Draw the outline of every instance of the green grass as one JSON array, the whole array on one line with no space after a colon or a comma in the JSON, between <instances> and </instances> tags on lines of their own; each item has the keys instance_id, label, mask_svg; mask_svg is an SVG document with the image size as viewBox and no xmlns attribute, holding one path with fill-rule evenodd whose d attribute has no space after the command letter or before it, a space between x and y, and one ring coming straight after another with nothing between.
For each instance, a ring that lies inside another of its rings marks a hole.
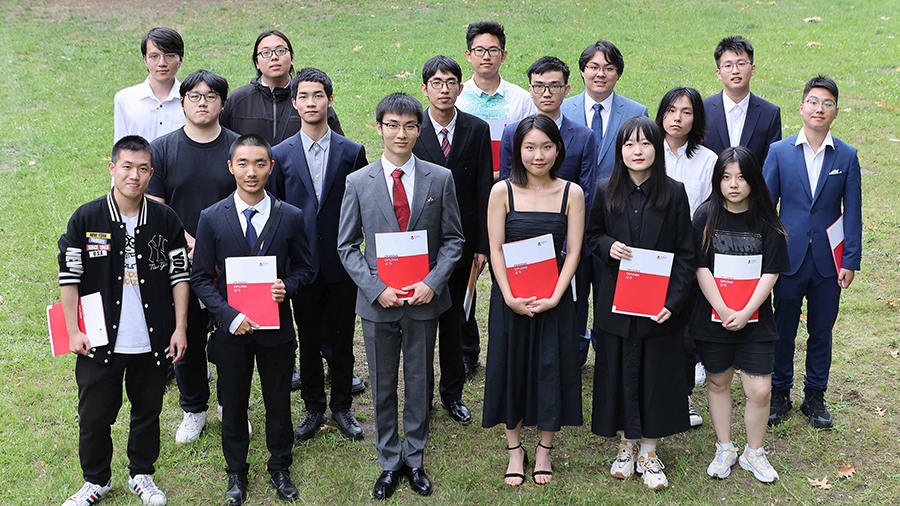
<instances>
[{"instance_id":1,"label":"green grass","mask_svg":"<svg viewBox=\"0 0 900 506\"><path fill-rule=\"evenodd\" d=\"M835 332L834 364L828 398L839 425L831 432L813 432L796 411L766 438L771 460L783 478L773 485L762 485L741 469L722 482L709 480L704 471L712 455L713 433L709 421L701 428L663 440L660 449L672 487L658 494L644 490L636 479L618 483L606 474L616 444L589 434L593 354L583 374L585 427L563 429L553 454L554 484L539 489L531 483L512 491L501 484L506 461L502 428L480 429L482 374L466 386L464 398L477 421L464 429L436 410L426 465L435 483L435 496L422 500L405 487L394 497L397 504L796 504L845 503L892 504L900 494L899 361L888 354L898 348L899 310L886 302L900 299L900 239L897 210L900 194L900 101L900 17L894 0L816 2L781 0L776 4L706 0L671 2L642 0L597 2L427 1L312 2L308 1L140 2L81 2L0 0L0 266L0 339L4 342L0 375L0 504L58 504L82 483L77 450L76 392L72 357L49 358L43 307L57 301L56 241L76 206L105 192L109 179L105 167L112 139L112 97L116 91L145 78L139 51L140 38L151 26L170 25L181 31L188 46L181 76L201 66L226 76L235 88L251 78L250 46L261 30L277 27L292 37L297 64L321 67L335 80L335 105L348 136L367 145L370 161L381 153L374 127L374 106L382 96L397 89L417 94L422 62L437 53L455 57L471 75L463 57L465 24L491 18L507 26L509 56L502 75L523 85L525 68L543 54L558 55L576 69L580 50L601 36L614 41L626 56L626 71L616 90L655 109L664 91L675 85L691 85L706 95L720 90L711 57L715 43L723 36L740 33L754 41L757 69L752 90L782 107L786 136L801 125L797 107L803 83L815 73L831 74L841 86L840 111L833 134L859 148L864 191L864 264L852 288L846 292ZM374 449L370 390L354 402L369 434L363 443L350 443L332 429L295 448L292 472L305 504L365 504L379 470ZM208 429L197 443L179 448L173 442L180 416L174 387L165 396L162 449L156 477L175 505L219 504L224 490L224 462L220 448L220 426L212 410ZM279 504L266 482L262 403L257 387L251 400L251 504ZM113 430L115 489L104 504L139 504L126 490L127 401ZM741 389L735 382L735 442L743 445ZM488 285L483 279L476 316L486 329ZM853 463L858 473L848 481L835 478L838 464ZM827 492L810 487L806 479L827 476L835 488ZM368 380L361 341L357 336L357 371ZM803 370L805 330L800 328L797 371ZM693 398L705 414L706 398L699 390ZM294 421L301 417L302 403L295 393ZM573 94L583 91L577 72L573 72ZM533 448L538 435L526 429L527 445ZM818 15L823 21L805 24L804 18ZM887 409L884 418L875 413L876 406Z\"/></svg>"}]
</instances>

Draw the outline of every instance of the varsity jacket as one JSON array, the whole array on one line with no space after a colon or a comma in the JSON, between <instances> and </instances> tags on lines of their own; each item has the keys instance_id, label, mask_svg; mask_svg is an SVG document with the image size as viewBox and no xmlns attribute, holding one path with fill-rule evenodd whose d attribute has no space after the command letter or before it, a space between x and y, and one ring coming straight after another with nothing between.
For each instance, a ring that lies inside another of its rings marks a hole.
<instances>
[{"instance_id":1,"label":"varsity jacket","mask_svg":"<svg viewBox=\"0 0 900 506\"><path fill-rule=\"evenodd\" d=\"M78 285L79 296L101 292L109 344L91 349L89 357L107 366L113 359L122 303L126 236L125 225L111 190L105 197L101 197L79 207L69 220L66 233L59 238L59 285ZM162 367L168 367L166 348L175 329L175 316L172 286L180 282L188 282L190 277L185 237L182 222L171 208L154 200L143 197L134 234L137 272L144 312L156 365Z\"/></svg>"}]
</instances>

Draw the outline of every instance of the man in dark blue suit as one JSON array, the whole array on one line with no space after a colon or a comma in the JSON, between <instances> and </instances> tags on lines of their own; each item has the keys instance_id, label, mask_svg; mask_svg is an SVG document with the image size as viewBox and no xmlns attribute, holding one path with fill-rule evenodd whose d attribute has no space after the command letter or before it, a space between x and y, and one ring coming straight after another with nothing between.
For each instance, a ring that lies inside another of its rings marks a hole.
<instances>
[{"instance_id":1,"label":"man in dark blue suit","mask_svg":"<svg viewBox=\"0 0 900 506\"><path fill-rule=\"evenodd\" d=\"M832 428L834 421L824 405L824 392L827 387L831 362L832 331L839 309L841 290L849 287L860 267L861 249L861 191L860 170L857 149L831 136L829 129L838 112L838 87L832 79L820 75L806 83L800 108L804 126L799 133L772 145L764 166L765 179L776 204L780 201L780 217L788 231L788 248L791 270L781 274L774 288L774 313L778 335L775 348L775 363L769 421L770 425L778 425L792 406L789 394L793 383L794 342L800 317L803 298L807 299L807 325L808 333L804 398L801 410L814 428ZM827 231L843 215L843 251L839 257L833 253Z\"/></svg>"},{"instance_id":2,"label":"man in dark blue suit","mask_svg":"<svg viewBox=\"0 0 900 506\"><path fill-rule=\"evenodd\" d=\"M325 421L326 396L320 348L331 350L326 356L330 367L332 382L330 407L333 419L344 436L357 440L363 439L365 433L350 410L352 402L351 391L354 357L353 352L356 288L336 255L338 223L346 176L367 164L364 147L331 130L327 121L327 113L333 102L333 84L323 71L313 68L305 68L294 77L290 85L292 102L302 121L301 130L273 148L275 167L267 185L275 197L303 209L306 231L311 249L314 278L310 284L302 287L292 302L298 330L301 371L301 394L306 406L307 414L297 427L295 437L302 441L312 437Z\"/></svg>"},{"instance_id":3,"label":"man in dark blue suit","mask_svg":"<svg viewBox=\"0 0 900 506\"><path fill-rule=\"evenodd\" d=\"M704 105L708 130L704 144L718 155L727 147L744 146L751 150L760 164L764 163L770 145L780 140L782 136L780 108L773 104L756 96L750 92L750 79L755 74L754 51L750 42L739 35L721 39L714 52L717 78L723 83L723 91L704 100Z\"/></svg>"},{"instance_id":4,"label":"man in dark blue suit","mask_svg":"<svg viewBox=\"0 0 900 506\"><path fill-rule=\"evenodd\" d=\"M244 135L232 143L228 164L237 184L236 192L203 211L198 225L191 279L192 288L209 310L216 327L217 361L223 411L222 426L222 446L227 465L228 483L225 495L228 504L239 505L246 500L249 440L247 428L247 411L255 357L266 410L266 442L270 455L267 465L271 483L282 500L296 500L299 494L289 477L293 442L290 406L290 385L296 341L288 298L293 296L314 277L302 211L289 204L278 201L264 190L273 166L271 148L265 140L255 135ZM253 320L228 304L226 258L256 256L276 256L277 281L271 286L271 297L278 303L279 325L277 329L261 330Z\"/></svg>"}]
</instances>

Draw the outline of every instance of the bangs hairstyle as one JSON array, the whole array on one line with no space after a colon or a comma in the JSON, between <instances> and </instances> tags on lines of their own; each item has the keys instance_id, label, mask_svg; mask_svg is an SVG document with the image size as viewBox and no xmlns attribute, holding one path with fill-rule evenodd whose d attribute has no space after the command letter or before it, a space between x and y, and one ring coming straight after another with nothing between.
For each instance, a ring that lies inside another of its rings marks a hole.
<instances>
[{"instance_id":1,"label":"bangs hairstyle","mask_svg":"<svg viewBox=\"0 0 900 506\"><path fill-rule=\"evenodd\" d=\"M245 146L261 147L265 148L270 162L273 160L272 147L265 139L258 135L254 134L247 134L241 136L232 143L229 150L229 160L233 160L235 154L238 148Z\"/></svg>"},{"instance_id":2,"label":"bangs hairstyle","mask_svg":"<svg viewBox=\"0 0 900 506\"><path fill-rule=\"evenodd\" d=\"M513 160L509 180L514 184L522 186L527 184L527 171L522 161L521 151L524 138L528 132L536 129L546 134L557 147L558 151L555 161L549 172L550 179L555 179L560 168L565 158L565 147L559 130L555 122L547 116L540 114L536 114L527 117L520 121L514 134L513 143Z\"/></svg>"},{"instance_id":3,"label":"bangs hairstyle","mask_svg":"<svg viewBox=\"0 0 900 506\"><path fill-rule=\"evenodd\" d=\"M494 21L480 21L468 24L466 36L467 49L471 51L474 38L483 34L489 34L498 38L501 50L505 50L505 45L506 39L504 29L502 25Z\"/></svg>"},{"instance_id":4,"label":"bangs hairstyle","mask_svg":"<svg viewBox=\"0 0 900 506\"><path fill-rule=\"evenodd\" d=\"M422 75L423 84L427 84L430 79L439 71L453 75L461 84L462 78L461 67L453 58L441 55L430 58L423 66Z\"/></svg>"},{"instance_id":5,"label":"bangs hairstyle","mask_svg":"<svg viewBox=\"0 0 900 506\"><path fill-rule=\"evenodd\" d=\"M693 120L692 126L687 136L687 146L685 151L687 158L692 158L699 146L703 143L707 129L705 112L702 97L696 89L688 87L677 87L668 91L662 99L656 117L656 124L665 132L663 121L666 114L678 99L682 97L687 97L691 103Z\"/></svg>"},{"instance_id":6,"label":"bangs hairstyle","mask_svg":"<svg viewBox=\"0 0 900 506\"><path fill-rule=\"evenodd\" d=\"M259 45L263 39L271 35L275 35L283 40L288 50L292 61L294 54L292 46L286 35L278 30L267 30L259 35L254 45L252 56L252 60L257 72L257 77L263 76L261 70L257 67L258 59ZM289 71L289 75L293 75L294 71L293 63L291 65Z\"/></svg>"},{"instance_id":7,"label":"bangs hairstyle","mask_svg":"<svg viewBox=\"0 0 900 506\"><path fill-rule=\"evenodd\" d=\"M421 125L423 118L423 109L420 101L408 94L400 92L395 92L384 97L379 103L376 108L376 121L381 124L385 114L412 115L416 117L417 123Z\"/></svg>"},{"instance_id":8,"label":"bangs hairstyle","mask_svg":"<svg viewBox=\"0 0 900 506\"><path fill-rule=\"evenodd\" d=\"M558 58L551 56L544 56L539 59L526 70L526 75L530 84L532 75L536 74L541 75L548 72L559 71L563 73L563 84L568 84L570 69L563 61Z\"/></svg>"},{"instance_id":9,"label":"bangs hairstyle","mask_svg":"<svg viewBox=\"0 0 900 506\"><path fill-rule=\"evenodd\" d=\"M177 53L183 60L184 54L184 43L182 37L176 30L166 27L155 27L148 32L143 38L141 42L141 50L143 58L147 56L147 44L150 40L158 49L164 53Z\"/></svg>"},{"instance_id":10,"label":"bangs hairstyle","mask_svg":"<svg viewBox=\"0 0 900 506\"><path fill-rule=\"evenodd\" d=\"M223 104L227 98L228 88L228 83L226 79L210 71L200 69L189 74L181 84L180 89L180 95L183 100L187 94L202 82L206 83L211 90L219 94Z\"/></svg>"},{"instance_id":11,"label":"bangs hairstyle","mask_svg":"<svg viewBox=\"0 0 900 506\"><path fill-rule=\"evenodd\" d=\"M333 95L333 84L331 80L325 72L315 68L309 67L300 70L297 74L291 81L289 85L292 100L296 98L300 82L313 82L322 84L326 97L331 98Z\"/></svg>"},{"instance_id":12,"label":"bangs hairstyle","mask_svg":"<svg viewBox=\"0 0 900 506\"><path fill-rule=\"evenodd\" d=\"M655 151L654 160L649 169L652 179L648 205L660 211L664 210L672 197L665 170L664 141L664 135L662 129L647 116L637 116L629 119L624 122L617 135L615 146L615 164L608 183L605 194L608 210L614 213L625 213L628 204L630 191L628 183L630 176L622 154L622 146L634 133L638 139L642 137L648 140L653 146Z\"/></svg>"},{"instance_id":13,"label":"bangs hairstyle","mask_svg":"<svg viewBox=\"0 0 900 506\"><path fill-rule=\"evenodd\" d=\"M149 142L143 137L135 135L129 135L122 138L114 144L111 154L111 160L114 165L116 164L122 151L142 152L147 154L150 158L152 168L152 151Z\"/></svg>"},{"instance_id":14,"label":"bangs hairstyle","mask_svg":"<svg viewBox=\"0 0 900 506\"><path fill-rule=\"evenodd\" d=\"M618 76L621 77L624 71L624 59L620 51L613 43L606 40L600 40L595 43L586 47L579 59L579 69L583 72L587 65L597 52L603 53L608 62L616 67Z\"/></svg>"},{"instance_id":15,"label":"bangs hairstyle","mask_svg":"<svg viewBox=\"0 0 900 506\"><path fill-rule=\"evenodd\" d=\"M701 247L704 252L708 251L712 243L716 228L723 225L726 218L725 197L722 192L720 183L723 179L726 167L730 164L737 163L739 167L743 178L750 187L750 193L748 197L747 224L750 230L758 232L758 220L762 220L780 234L786 235L786 229L779 218L759 164L752 152L747 147L739 146L726 148L717 159L712 176L712 192L704 205L708 207L707 221L704 227Z\"/></svg>"},{"instance_id":16,"label":"bangs hairstyle","mask_svg":"<svg viewBox=\"0 0 900 506\"><path fill-rule=\"evenodd\" d=\"M807 82L804 88L801 104L804 101L813 88L821 88L830 92L834 97L835 103L838 103L838 87L833 79L825 75L818 75Z\"/></svg>"},{"instance_id":17,"label":"bangs hairstyle","mask_svg":"<svg viewBox=\"0 0 900 506\"><path fill-rule=\"evenodd\" d=\"M746 39L741 36L732 36L721 39L714 50L714 58L718 69L721 57L725 51L730 51L736 54L746 53L752 65L754 61L754 52L753 47L749 40Z\"/></svg>"}]
</instances>

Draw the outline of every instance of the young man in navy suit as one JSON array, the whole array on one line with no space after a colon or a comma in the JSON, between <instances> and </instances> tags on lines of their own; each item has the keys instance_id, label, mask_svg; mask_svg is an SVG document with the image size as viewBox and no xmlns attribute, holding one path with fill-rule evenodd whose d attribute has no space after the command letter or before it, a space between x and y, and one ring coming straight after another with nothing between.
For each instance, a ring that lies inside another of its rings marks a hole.
<instances>
[{"instance_id":1,"label":"young man in navy suit","mask_svg":"<svg viewBox=\"0 0 900 506\"><path fill-rule=\"evenodd\" d=\"M293 106L298 112L302 122L300 130L273 149L275 167L267 185L275 197L303 210L306 230L312 254L314 277L310 284L302 287L292 302L298 329L301 379L301 394L308 413L296 427L295 438L302 441L311 438L324 422L326 404L325 379L320 350L327 346L331 352L327 357L332 377L331 415L342 434L354 440L363 440L364 431L350 410L352 402L351 391L354 358L353 345L356 287L336 255L338 223L346 176L367 164L364 147L331 130L328 123L328 113L333 102L333 87L331 79L322 71L314 68L303 68L290 83Z\"/></svg>"},{"instance_id":2,"label":"young man in navy suit","mask_svg":"<svg viewBox=\"0 0 900 506\"><path fill-rule=\"evenodd\" d=\"M754 51L750 41L740 36L734 36L721 39L714 52L717 78L723 83L723 91L704 100L708 129L704 145L719 155L726 147L745 146L752 151L760 164L764 163L770 145L782 139L780 107L756 96L750 92L750 81L755 72Z\"/></svg>"},{"instance_id":3,"label":"young man in navy suit","mask_svg":"<svg viewBox=\"0 0 900 506\"><path fill-rule=\"evenodd\" d=\"M300 495L290 479L293 440L290 406L290 386L296 342L289 300L314 277L302 210L277 200L265 191L265 185L273 166L271 147L258 135L244 135L231 145L228 166L236 181L237 191L203 211L198 224L191 280L192 288L209 310L216 326L217 361L223 411L222 430L222 446L227 465L228 483L225 495L227 504L240 505L246 500L249 440L247 428L247 411L255 357L266 410L266 442L270 455L267 464L271 484L281 499L288 501L296 500ZM276 256L277 281L271 285L271 298L278 303L279 329L263 330L249 317L228 304L226 258L256 256Z\"/></svg>"},{"instance_id":4,"label":"young man in navy suit","mask_svg":"<svg viewBox=\"0 0 900 506\"><path fill-rule=\"evenodd\" d=\"M800 409L814 428L830 429L834 423L824 404L824 393L828 385L832 347L832 332L839 308L841 290L850 286L860 266L861 250L861 191L860 170L857 149L831 136L830 126L838 114L838 87L830 77L818 76L806 83L799 109L803 119L803 128L799 133L772 145L763 168L766 181L776 205L780 201L780 217L788 231L788 248L791 270L781 274L774 288L774 314L779 335L776 344L769 423L774 426L781 422L792 406L789 394L793 383L793 367L794 345L804 296L807 300L807 326L808 332L804 400ZM843 213L843 254L837 264L826 231Z\"/></svg>"}]
</instances>

